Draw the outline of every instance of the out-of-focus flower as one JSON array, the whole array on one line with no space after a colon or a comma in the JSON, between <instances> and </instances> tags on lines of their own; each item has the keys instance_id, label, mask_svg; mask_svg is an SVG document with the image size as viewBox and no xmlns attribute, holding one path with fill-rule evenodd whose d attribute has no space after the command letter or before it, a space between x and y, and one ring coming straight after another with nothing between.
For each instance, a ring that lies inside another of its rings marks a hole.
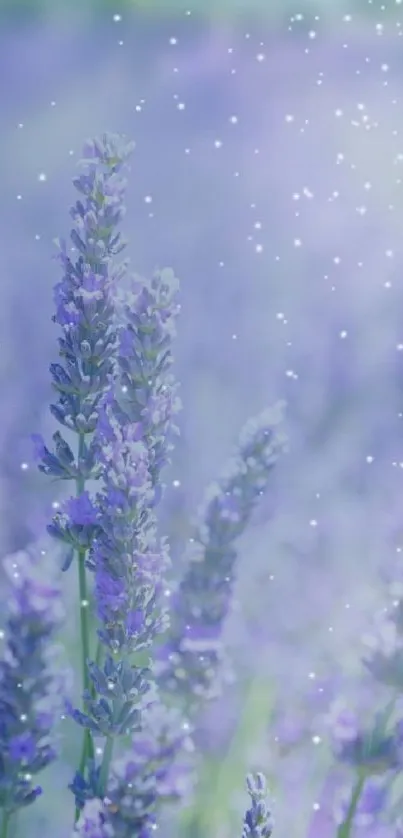
<instances>
[{"instance_id":1,"label":"out-of-focus flower","mask_svg":"<svg viewBox=\"0 0 403 838\"><path fill-rule=\"evenodd\" d=\"M371 777L364 784L358 801L353 820L354 827L370 828L374 826L379 820L384 811L388 796L388 789L385 783L384 779ZM347 816L351 799L351 789L346 789L341 792L339 800L336 802L335 813L335 820L338 825L342 824L345 820Z\"/></svg>"},{"instance_id":2,"label":"out-of-focus flower","mask_svg":"<svg viewBox=\"0 0 403 838\"><path fill-rule=\"evenodd\" d=\"M124 755L113 763L108 788L108 798L110 802L111 820L116 838L135 838L148 835L153 829L161 806L168 803L185 802L192 787L192 765L191 758L194 749L189 725L184 723L179 712L173 709L168 710L157 702L144 712L142 730L134 736L130 747L126 749Z\"/></svg>"},{"instance_id":3,"label":"out-of-focus flower","mask_svg":"<svg viewBox=\"0 0 403 838\"><path fill-rule=\"evenodd\" d=\"M93 798L85 803L79 819L73 831L72 838L115 838L113 829L109 821L108 812L106 804L101 799Z\"/></svg>"},{"instance_id":4,"label":"out-of-focus flower","mask_svg":"<svg viewBox=\"0 0 403 838\"><path fill-rule=\"evenodd\" d=\"M210 698L219 690L218 673L225 674L221 632L231 605L236 558L235 542L244 531L257 504L268 488L270 475L277 460L286 447L286 440L282 428L284 403L279 403L273 408L265 411L255 419L249 421L241 433L236 453L228 464L220 480L209 489L198 517L187 556L187 564L182 580L171 598L172 611L171 626L167 643L157 652L159 684L166 693L181 697L187 708L196 708L202 698Z\"/></svg>"},{"instance_id":5,"label":"out-of-focus flower","mask_svg":"<svg viewBox=\"0 0 403 838\"><path fill-rule=\"evenodd\" d=\"M11 588L8 600L8 613L5 629L1 634L0 675L0 808L8 815L33 802L41 792L41 787L35 784L35 777L57 757L55 728L64 704L66 684L65 674L58 665L54 640L64 616L59 588L51 581L42 581L46 576L40 562L27 552L16 554L3 562Z\"/></svg>"},{"instance_id":6,"label":"out-of-focus flower","mask_svg":"<svg viewBox=\"0 0 403 838\"><path fill-rule=\"evenodd\" d=\"M401 743L395 726L390 730L388 726L389 718L389 711L377 713L373 720L364 725L359 719L358 715L348 707L342 699L333 703L327 718L327 722L330 732L332 748L335 755L338 760L353 767L365 769L368 775L384 774L388 771L397 769L402 763Z\"/></svg>"},{"instance_id":7,"label":"out-of-focus flower","mask_svg":"<svg viewBox=\"0 0 403 838\"><path fill-rule=\"evenodd\" d=\"M242 838L269 838L273 833L274 824L271 811L268 804L267 795L267 786L264 774L258 773L254 775L251 774L247 776L247 785L248 793L251 799L251 806L246 812L244 819Z\"/></svg>"},{"instance_id":8,"label":"out-of-focus flower","mask_svg":"<svg viewBox=\"0 0 403 838\"><path fill-rule=\"evenodd\" d=\"M362 659L365 666L376 680L397 690L403 691L403 601L398 600L388 609L378 616L374 623L372 631L363 636L365 651Z\"/></svg>"}]
</instances>

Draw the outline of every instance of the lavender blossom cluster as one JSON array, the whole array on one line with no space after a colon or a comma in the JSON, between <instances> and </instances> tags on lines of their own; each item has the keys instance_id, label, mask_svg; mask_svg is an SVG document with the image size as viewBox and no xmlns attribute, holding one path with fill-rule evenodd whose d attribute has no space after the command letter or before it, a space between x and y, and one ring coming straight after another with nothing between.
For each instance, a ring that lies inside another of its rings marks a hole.
<instances>
[{"instance_id":1,"label":"lavender blossom cluster","mask_svg":"<svg viewBox=\"0 0 403 838\"><path fill-rule=\"evenodd\" d=\"M164 488L163 471L170 459L181 405L173 369L172 349L179 310L177 280L171 270L161 270L149 282L129 275L127 262L115 259L126 247L119 228L124 215L125 173L133 146L117 135L105 135L86 144L80 173L73 181L79 195L71 211L73 226L69 243L58 241L58 259L63 275L55 287L53 319L58 328L58 361L50 365L54 399L50 409L60 428L47 445L40 435L32 437L38 466L46 476L72 483L72 493L56 512L47 530L63 552L62 572L77 572L81 652L82 703L78 707L66 697L66 686L52 657L53 641L63 622L62 592L55 583L41 583L42 557L23 556L6 569L11 586L0 667L0 838L11 838L15 833L15 816L22 807L33 804L42 791L35 778L57 757L57 720L64 712L82 729L82 745L70 787L72 794L72 837L94 838L147 838L158 825L162 805L183 802L192 789L193 735L201 705L217 693L227 664L221 641L223 625L230 609L236 566L236 543L269 484L272 469L285 448L281 403L249 423L240 436L238 447L224 474L210 490L197 518L181 579L173 579L167 540L159 535L157 513ZM269 838L273 829L263 774L246 779L251 805L245 816L242 838Z\"/></svg>"}]
</instances>

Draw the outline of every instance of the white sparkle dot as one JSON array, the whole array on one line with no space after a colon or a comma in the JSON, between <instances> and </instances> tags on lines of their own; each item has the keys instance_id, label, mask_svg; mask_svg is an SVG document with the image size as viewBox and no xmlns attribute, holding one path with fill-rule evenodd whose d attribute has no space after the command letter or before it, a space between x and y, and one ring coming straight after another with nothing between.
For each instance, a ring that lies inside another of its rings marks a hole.
<instances>
[{"instance_id":1,"label":"white sparkle dot","mask_svg":"<svg viewBox=\"0 0 403 838\"><path fill-rule=\"evenodd\" d=\"M27 470L28 468L28 463L24 462L22 463L21 464L21 469L23 470Z\"/></svg>"},{"instance_id":2,"label":"white sparkle dot","mask_svg":"<svg viewBox=\"0 0 403 838\"><path fill-rule=\"evenodd\" d=\"M215 140L214 145L217 149L222 147L222 141L220 140Z\"/></svg>"},{"instance_id":3,"label":"white sparkle dot","mask_svg":"<svg viewBox=\"0 0 403 838\"><path fill-rule=\"evenodd\" d=\"M297 238L295 239L294 239L293 243L295 247L299 247L303 244L302 243L301 239Z\"/></svg>"},{"instance_id":4,"label":"white sparkle dot","mask_svg":"<svg viewBox=\"0 0 403 838\"><path fill-rule=\"evenodd\" d=\"M176 487L180 487L181 483L180 480L176 479L172 482L173 487L178 488Z\"/></svg>"},{"instance_id":5,"label":"white sparkle dot","mask_svg":"<svg viewBox=\"0 0 403 838\"><path fill-rule=\"evenodd\" d=\"M144 198L145 203L149 204L152 203L152 196L148 195L147 194Z\"/></svg>"},{"instance_id":6,"label":"white sparkle dot","mask_svg":"<svg viewBox=\"0 0 403 838\"><path fill-rule=\"evenodd\" d=\"M44 172L40 172L38 176L38 180L41 182L45 182L47 180L47 176Z\"/></svg>"},{"instance_id":7,"label":"white sparkle dot","mask_svg":"<svg viewBox=\"0 0 403 838\"><path fill-rule=\"evenodd\" d=\"M347 336L347 331L343 330L344 331L341 331L339 336L340 336L341 339L345 339Z\"/></svg>"},{"instance_id":8,"label":"white sparkle dot","mask_svg":"<svg viewBox=\"0 0 403 838\"><path fill-rule=\"evenodd\" d=\"M119 22L123 19L122 18L120 14L114 14L113 17L113 21L115 22Z\"/></svg>"},{"instance_id":9,"label":"white sparkle dot","mask_svg":"<svg viewBox=\"0 0 403 838\"><path fill-rule=\"evenodd\" d=\"M310 526L315 527L319 524L318 523L316 519L313 519L309 521L310 525Z\"/></svg>"},{"instance_id":10,"label":"white sparkle dot","mask_svg":"<svg viewBox=\"0 0 403 838\"><path fill-rule=\"evenodd\" d=\"M374 457L372 455L368 455L366 458L366 462L370 464L371 463L374 461Z\"/></svg>"},{"instance_id":11,"label":"white sparkle dot","mask_svg":"<svg viewBox=\"0 0 403 838\"><path fill-rule=\"evenodd\" d=\"M178 42L176 37L171 37L169 40L170 45L176 45Z\"/></svg>"},{"instance_id":12,"label":"white sparkle dot","mask_svg":"<svg viewBox=\"0 0 403 838\"><path fill-rule=\"evenodd\" d=\"M288 124L289 123L293 122L295 118L294 115L290 114L288 114L285 116L285 120Z\"/></svg>"},{"instance_id":13,"label":"white sparkle dot","mask_svg":"<svg viewBox=\"0 0 403 838\"><path fill-rule=\"evenodd\" d=\"M236 115L232 115L229 120L231 124L237 124L238 122L238 117Z\"/></svg>"}]
</instances>

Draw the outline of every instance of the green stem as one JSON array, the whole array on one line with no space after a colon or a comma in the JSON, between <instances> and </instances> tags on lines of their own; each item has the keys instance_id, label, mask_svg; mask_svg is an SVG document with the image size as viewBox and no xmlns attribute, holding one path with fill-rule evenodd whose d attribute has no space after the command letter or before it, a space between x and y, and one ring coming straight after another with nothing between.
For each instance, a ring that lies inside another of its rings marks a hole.
<instances>
[{"instance_id":1,"label":"green stem","mask_svg":"<svg viewBox=\"0 0 403 838\"><path fill-rule=\"evenodd\" d=\"M90 642L89 607L86 577L85 561L86 557L86 549L81 549L77 553L78 573L80 613L81 662L82 664L82 681L83 691L90 691L91 687L87 663L90 657ZM88 756L94 758L94 751L91 733L88 729L84 730L83 740L79 768L80 774L83 774ZM78 467L83 458L84 449L84 434L79 434L78 459ZM85 479L80 475L76 481L76 492L77 496L81 495L85 488ZM77 822L79 815L79 811L76 807L75 816L75 822Z\"/></svg>"},{"instance_id":2,"label":"green stem","mask_svg":"<svg viewBox=\"0 0 403 838\"><path fill-rule=\"evenodd\" d=\"M113 737L108 737L106 740L103 756L100 773L99 782L99 792L101 799L105 796L107 788L109 773L110 764L112 759L113 750L113 746L114 742Z\"/></svg>"},{"instance_id":3,"label":"green stem","mask_svg":"<svg viewBox=\"0 0 403 838\"><path fill-rule=\"evenodd\" d=\"M6 811L4 811L2 817L1 830L0 834L0 838L7 838L8 834L8 828L10 823L11 815Z\"/></svg>"},{"instance_id":4,"label":"green stem","mask_svg":"<svg viewBox=\"0 0 403 838\"><path fill-rule=\"evenodd\" d=\"M361 771L354 786L351 797L346 817L342 824L339 827L337 833L337 838L350 838L352 828L354 819L366 779L367 775L365 771Z\"/></svg>"}]
</instances>

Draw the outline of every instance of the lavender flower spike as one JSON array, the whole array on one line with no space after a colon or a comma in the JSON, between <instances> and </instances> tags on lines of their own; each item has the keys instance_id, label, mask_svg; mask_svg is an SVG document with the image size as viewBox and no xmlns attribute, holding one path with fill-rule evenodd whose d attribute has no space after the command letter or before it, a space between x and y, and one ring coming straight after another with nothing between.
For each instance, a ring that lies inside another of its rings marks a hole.
<instances>
[{"instance_id":1,"label":"lavender flower spike","mask_svg":"<svg viewBox=\"0 0 403 838\"><path fill-rule=\"evenodd\" d=\"M3 565L12 586L8 602L9 611L5 632L0 633L2 650L0 665L0 810L3 814L3 825L2 838L7 835L7 825L12 814L33 802L41 792L41 787L35 784L34 778L56 758L54 727L63 705L63 693L65 689L65 678L55 663L53 640L64 616L59 589L51 582L41 583L37 561L27 553L19 553L4 561Z\"/></svg>"},{"instance_id":2,"label":"lavender flower spike","mask_svg":"<svg viewBox=\"0 0 403 838\"><path fill-rule=\"evenodd\" d=\"M128 288L119 290L115 302L118 321L122 324L119 329L119 345L118 362L120 374L115 396L121 423L134 422L141 424L142 437L148 451L150 473L155 496L154 503L158 502L161 494L159 480L162 469L167 464L172 446L172 437L179 432L173 420L181 407L178 391L178 385L171 371L173 362L172 342L176 334L176 320L180 310L177 298L179 283L170 268L155 273L151 282L133 277Z\"/></svg>"},{"instance_id":3,"label":"lavender flower spike","mask_svg":"<svg viewBox=\"0 0 403 838\"><path fill-rule=\"evenodd\" d=\"M246 779L248 792L251 799L251 806L245 814L243 827L242 838L270 838L273 833L273 821L271 813L267 803L267 787L265 778L263 774L258 773L255 775L249 774Z\"/></svg>"},{"instance_id":4,"label":"lavender flower spike","mask_svg":"<svg viewBox=\"0 0 403 838\"><path fill-rule=\"evenodd\" d=\"M185 700L186 712L196 709L202 698L210 698L218 690L217 673L223 661L223 654L220 639L222 627L230 607L236 560L235 542L244 531L256 506L268 487L270 474L278 458L287 446L282 427L284 402L280 402L248 422L241 432L237 450L220 479L209 490L191 541L187 568L177 590L171 598L172 608L171 627L167 644L158 653L158 682L164 692Z\"/></svg>"},{"instance_id":5,"label":"lavender flower spike","mask_svg":"<svg viewBox=\"0 0 403 838\"><path fill-rule=\"evenodd\" d=\"M51 411L59 423L84 438L96 429L100 399L110 387L116 343L116 333L112 325L113 309L111 302L111 289L122 275L123 266L113 267L112 260L125 246L117 229L125 211L123 200L126 181L120 175L133 146L123 145L119 137L105 135L102 139L88 142L85 148L84 172L74 180L74 184L83 197L77 200L71 211L74 224L71 234L71 240L78 255L74 263L64 241L59 244L59 259L64 272L63 278L55 287L56 314L53 319L62 328L62 335L59 339L59 352L61 363L51 364L52 385L58 396L58 402L51 405ZM41 471L65 479L84 479L92 475L94 465L93 452L87 445L83 445L77 463L64 437L59 433L54 436L55 450L52 454L36 436L36 447Z\"/></svg>"}]
</instances>

